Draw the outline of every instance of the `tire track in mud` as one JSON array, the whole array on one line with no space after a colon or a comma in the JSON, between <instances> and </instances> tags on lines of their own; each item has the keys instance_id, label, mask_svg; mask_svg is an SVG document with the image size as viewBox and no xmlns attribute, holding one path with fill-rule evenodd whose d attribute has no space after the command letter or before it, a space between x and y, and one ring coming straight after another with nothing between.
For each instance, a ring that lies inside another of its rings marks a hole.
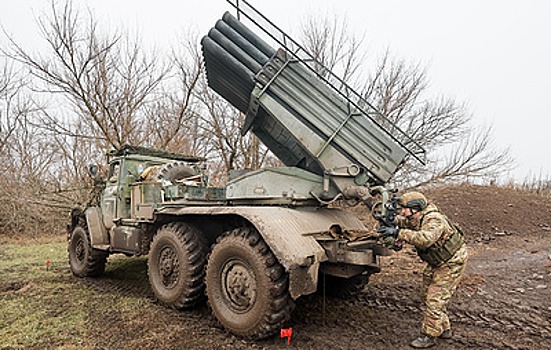
<instances>
[{"instance_id":1,"label":"tire track in mud","mask_svg":"<svg viewBox=\"0 0 551 350\"><path fill-rule=\"evenodd\" d=\"M508 335L512 332L521 332L535 340L540 339L551 341L551 319L547 311L526 306L522 307L514 303L495 299L488 299L478 297L475 305L467 309L464 305L456 306L452 305L449 310L449 315L452 322L476 327L489 329L490 331ZM421 316L423 308L419 302L411 301L417 299L415 286L382 286L370 285L364 291L345 301L349 308L367 307L385 311L402 312ZM75 280L84 286L100 293L107 293L148 299L154 302L154 296L148 282L147 274L131 279L122 279L105 276L98 278L79 278ZM514 350L523 349L528 349L529 347L497 340L486 340L482 337L469 337L456 334L449 343L452 348L488 348ZM316 323L320 320L299 319L302 324ZM366 333L370 329L364 329Z\"/></svg>"},{"instance_id":2,"label":"tire track in mud","mask_svg":"<svg viewBox=\"0 0 551 350\"><path fill-rule=\"evenodd\" d=\"M77 279L77 282L99 293L110 293L118 294L121 296L126 296L141 297L149 299L154 299L153 293L148 283L147 276L144 279L128 281L129 280L120 280L102 277L98 278L81 278Z\"/></svg>"},{"instance_id":3,"label":"tire track in mud","mask_svg":"<svg viewBox=\"0 0 551 350\"><path fill-rule=\"evenodd\" d=\"M147 271L147 262L142 258L111 258L108 262L106 271L100 276L95 278L91 277L81 278L76 278L77 283L81 283L87 287L101 293L107 293L118 294L122 296L142 297L150 299L153 299L154 295L150 286Z\"/></svg>"},{"instance_id":4,"label":"tire track in mud","mask_svg":"<svg viewBox=\"0 0 551 350\"><path fill-rule=\"evenodd\" d=\"M470 349L474 349L478 348L485 349L512 350L529 349L528 347L516 346L511 344L503 343L499 343L495 341L487 341L480 339L475 339L464 337L465 336L454 335L451 343L455 345L461 345L461 348Z\"/></svg>"},{"instance_id":5,"label":"tire track in mud","mask_svg":"<svg viewBox=\"0 0 551 350\"><path fill-rule=\"evenodd\" d=\"M505 333L515 330L521 331L525 334L536 337L551 340L551 323L548 315L540 310L536 309L519 311L516 305L500 301L503 306L499 308L483 309L475 308L467 310L452 306L449 310L450 319L454 322L488 328L494 331ZM421 314L423 310L422 306L418 303L413 303L408 296L409 288L403 288L399 287L392 289L392 293L388 292L388 287L384 290L378 290L375 288L358 294L355 298L350 300L352 304L359 304L374 308L409 313L416 313ZM469 342L473 340L457 337L457 341L462 342ZM505 349L517 348L506 344L502 344ZM397 292L397 289L403 289L403 293ZM492 342L487 345L498 346ZM477 339L476 341L478 345L481 342ZM501 312L498 310L507 310Z\"/></svg>"},{"instance_id":6,"label":"tire track in mud","mask_svg":"<svg viewBox=\"0 0 551 350\"><path fill-rule=\"evenodd\" d=\"M452 306L449 311L451 321L488 328L501 332L507 332L511 330L518 329L530 335L551 339L551 323L548 317L540 310L534 309L523 312L517 312L518 306L501 301L502 307L498 308L491 307L496 310L507 310L506 314L502 312L476 309L464 310ZM418 303L412 302L408 295L407 288L392 288L393 292L389 294L388 290L380 290L374 289L360 293L349 300L351 307L362 305L374 308L410 313L422 313L424 308ZM153 300L154 296L146 276L137 280L130 281L107 278L91 278L77 279L78 282L89 288L101 293L115 293L124 296L144 297ZM404 293L396 293L396 289L404 289Z\"/></svg>"},{"instance_id":7,"label":"tire track in mud","mask_svg":"<svg viewBox=\"0 0 551 350\"><path fill-rule=\"evenodd\" d=\"M498 332L507 333L511 328L522 330L525 325L521 326L511 324L503 321L503 320L491 322L493 319L482 313L474 315L469 313L453 310L449 312L452 323L462 323L472 325L479 327L486 327ZM388 298L382 299L367 299L360 298L353 301L353 304L358 304L379 309L409 313L414 313L421 314L423 309L419 306L411 303L407 303L402 300ZM489 341L478 338L467 337L455 334L451 340L445 340L451 345L456 346L460 344L461 348L511 350L528 349L528 347L517 346L497 341ZM546 338L541 332L530 332L531 335L535 335Z\"/></svg>"},{"instance_id":8,"label":"tire track in mud","mask_svg":"<svg viewBox=\"0 0 551 350\"><path fill-rule=\"evenodd\" d=\"M518 346L482 337L469 337L455 334L451 340L437 340L442 349L486 349L509 350L530 349L530 347L522 346ZM365 308L365 307L378 309L378 312L388 311L421 314L421 308L411 303L406 303L401 300L389 299L371 299L367 301L361 298L351 299L343 302L351 309ZM358 332L362 334L371 336L384 342L389 336L388 331L365 327L360 323L356 322L353 318L341 319L338 322L334 321L323 322L323 327L327 329L338 326L341 339L345 339L349 336L356 337ZM306 325L319 327L321 320L307 317L299 321L302 326ZM399 344L386 343L385 348L407 348L407 341ZM354 329L353 334L347 334L347 329ZM399 334L392 333L392 337L399 337ZM374 348L380 348L376 346ZM467 323L472 324L472 322Z\"/></svg>"}]
</instances>

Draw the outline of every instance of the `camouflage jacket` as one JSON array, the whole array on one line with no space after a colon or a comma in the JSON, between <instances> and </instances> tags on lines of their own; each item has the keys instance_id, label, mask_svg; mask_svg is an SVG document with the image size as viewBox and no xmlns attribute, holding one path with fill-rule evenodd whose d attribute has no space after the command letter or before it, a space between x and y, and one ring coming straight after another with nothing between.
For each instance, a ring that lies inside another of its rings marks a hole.
<instances>
[{"instance_id":1,"label":"camouflage jacket","mask_svg":"<svg viewBox=\"0 0 551 350\"><path fill-rule=\"evenodd\" d=\"M440 240L445 241L454 233L454 230L444 215L438 211L438 208L433 204L429 204L421 213L420 219L409 219L399 215L396 219L398 227L400 227L398 238L414 246L419 249L426 249L435 243Z\"/></svg>"}]
</instances>

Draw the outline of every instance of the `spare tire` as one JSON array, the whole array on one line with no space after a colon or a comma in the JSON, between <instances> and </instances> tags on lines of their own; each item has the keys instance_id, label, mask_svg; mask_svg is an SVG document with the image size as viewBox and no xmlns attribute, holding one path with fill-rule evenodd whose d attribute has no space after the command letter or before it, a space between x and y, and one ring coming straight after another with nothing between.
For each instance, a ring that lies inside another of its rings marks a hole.
<instances>
[{"instance_id":1,"label":"spare tire","mask_svg":"<svg viewBox=\"0 0 551 350\"><path fill-rule=\"evenodd\" d=\"M177 161L170 163L160 165L152 176L150 181L161 181L161 179L167 180L173 183L179 180L192 176L200 174L199 170L196 166L186 162L182 161Z\"/></svg>"}]
</instances>

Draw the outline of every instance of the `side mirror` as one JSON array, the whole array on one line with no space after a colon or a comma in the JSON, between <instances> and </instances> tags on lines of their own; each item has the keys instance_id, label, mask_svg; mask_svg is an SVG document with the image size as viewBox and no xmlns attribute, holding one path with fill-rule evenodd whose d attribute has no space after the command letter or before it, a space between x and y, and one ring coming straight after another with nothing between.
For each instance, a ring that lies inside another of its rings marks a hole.
<instances>
[{"instance_id":1,"label":"side mirror","mask_svg":"<svg viewBox=\"0 0 551 350\"><path fill-rule=\"evenodd\" d=\"M95 164L89 164L87 169L90 177L94 178L98 175L99 171L99 167Z\"/></svg>"}]
</instances>

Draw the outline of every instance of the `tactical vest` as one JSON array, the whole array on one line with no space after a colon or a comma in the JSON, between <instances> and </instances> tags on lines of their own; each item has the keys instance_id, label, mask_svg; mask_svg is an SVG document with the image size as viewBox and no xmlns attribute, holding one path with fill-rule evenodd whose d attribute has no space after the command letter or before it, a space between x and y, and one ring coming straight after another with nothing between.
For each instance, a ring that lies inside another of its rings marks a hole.
<instances>
[{"instance_id":1,"label":"tactical vest","mask_svg":"<svg viewBox=\"0 0 551 350\"><path fill-rule=\"evenodd\" d=\"M417 252L421 259L433 267L437 267L442 265L453 257L457 251L461 248L464 243L463 232L460 227L450 222L446 216L442 214L454 232L443 243L441 237L431 246L425 249L421 249L417 248ZM423 216L420 225L422 226Z\"/></svg>"}]
</instances>

